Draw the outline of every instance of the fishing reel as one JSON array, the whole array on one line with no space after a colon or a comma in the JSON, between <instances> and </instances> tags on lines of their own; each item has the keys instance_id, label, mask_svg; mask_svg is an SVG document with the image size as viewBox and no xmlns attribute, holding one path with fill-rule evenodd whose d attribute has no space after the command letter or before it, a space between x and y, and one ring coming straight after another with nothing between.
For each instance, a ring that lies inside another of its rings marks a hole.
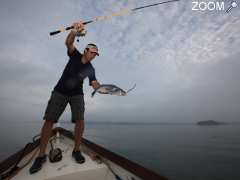
<instances>
[{"instance_id":1,"label":"fishing reel","mask_svg":"<svg viewBox=\"0 0 240 180\"><path fill-rule=\"evenodd\" d=\"M86 35L87 34L87 30L83 29L85 30L79 31L77 32L76 36L78 37L82 37Z\"/></svg>"},{"instance_id":2,"label":"fishing reel","mask_svg":"<svg viewBox=\"0 0 240 180\"><path fill-rule=\"evenodd\" d=\"M83 37L86 36L87 32L87 30L83 29L85 30L83 30L79 32L78 31L76 35L77 37L77 42L79 42L79 37Z\"/></svg>"},{"instance_id":3,"label":"fishing reel","mask_svg":"<svg viewBox=\"0 0 240 180\"><path fill-rule=\"evenodd\" d=\"M54 138L50 140L51 149L49 153L49 161L53 163L56 162L58 162L62 160L62 150L59 148L54 148L52 141L57 138Z\"/></svg>"}]
</instances>

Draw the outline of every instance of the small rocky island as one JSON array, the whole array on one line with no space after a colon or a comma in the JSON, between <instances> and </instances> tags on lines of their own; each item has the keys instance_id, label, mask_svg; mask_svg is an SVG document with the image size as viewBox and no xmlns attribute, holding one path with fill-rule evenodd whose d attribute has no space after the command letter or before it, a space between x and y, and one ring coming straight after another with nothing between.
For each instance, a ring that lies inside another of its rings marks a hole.
<instances>
[{"instance_id":1,"label":"small rocky island","mask_svg":"<svg viewBox=\"0 0 240 180\"><path fill-rule=\"evenodd\" d=\"M226 123L219 122L212 120L207 120L205 121L201 121L197 122L197 125L207 126L218 125L222 125Z\"/></svg>"}]
</instances>

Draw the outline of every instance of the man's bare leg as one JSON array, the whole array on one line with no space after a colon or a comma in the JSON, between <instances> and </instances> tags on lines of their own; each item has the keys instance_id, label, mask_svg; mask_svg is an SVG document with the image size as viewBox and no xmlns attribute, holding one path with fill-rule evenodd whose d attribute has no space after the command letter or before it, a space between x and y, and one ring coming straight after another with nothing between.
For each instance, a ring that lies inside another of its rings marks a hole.
<instances>
[{"instance_id":1,"label":"man's bare leg","mask_svg":"<svg viewBox=\"0 0 240 180\"><path fill-rule=\"evenodd\" d=\"M76 120L75 125L75 132L74 130L75 138L75 145L74 150L80 150L80 146L81 142L84 129L84 120Z\"/></svg>"},{"instance_id":2,"label":"man's bare leg","mask_svg":"<svg viewBox=\"0 0 240 180\"><path fill-rule=\"evenodd\" d=\"M49 121L45 120L44 124L41 131L40 147L39 157L40 156L41 156L45 155L46 147L47 147L48 141L50 137L52 132L52 128L54 124L54 122L53 121Z\"/></svg>"}]
</instances>

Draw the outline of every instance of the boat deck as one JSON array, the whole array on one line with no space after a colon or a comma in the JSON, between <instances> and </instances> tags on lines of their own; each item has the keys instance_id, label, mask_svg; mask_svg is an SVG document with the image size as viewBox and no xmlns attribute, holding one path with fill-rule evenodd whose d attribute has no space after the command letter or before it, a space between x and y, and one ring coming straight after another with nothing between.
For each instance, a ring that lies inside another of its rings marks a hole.
<instances>
[{"instance_id":1,"label":"boat deck","mask_svg":"<svg viewBox=\"0 0 240 180\"><path fill-rule=\"evenodd\" d=\"M16 180L33 180L31 179L40 180L44 180L42 179L51 180L71 180L75 179L94 180L98 179L99 180L110 180L115 179L114 175L111 172L107 166L103 163L98 163L92 160L88 154L82 153L86 160L84 164L79 164L75 162L71 155L74 143L73 141L61 135L61 138L53 141L57 141L54 144L54 148L59 147L63 152L63 157L61 161L53 163L52 164L47 157L47 162L45 162L42 168L39 172L30 175L29 170L33 162L30 163L16 175L13 179ZM33 152L26 157L25 158L26 160L29 159L34 152ZM50 150L50 143L46 151L49 152ZM34 157L34 159L37 155L37 152Z\"/></svg>"}]
</instances>

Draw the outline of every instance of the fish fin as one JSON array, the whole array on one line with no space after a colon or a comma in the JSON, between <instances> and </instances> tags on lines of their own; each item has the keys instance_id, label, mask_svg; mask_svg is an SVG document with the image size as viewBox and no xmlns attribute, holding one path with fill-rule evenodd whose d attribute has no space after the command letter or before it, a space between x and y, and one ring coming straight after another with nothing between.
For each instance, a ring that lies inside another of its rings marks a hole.
<instances>
[{"instance_id":1,"label":"fish fin","mask_svg":"<svg viewBox=\"0 0 240 180\"><path fill-rule=\"evenodd\" d=\"M133 90L136 86L136 84L134 84L134 86L128 90L127 89L126 94Z\"/></svg>"}]
</instances>

